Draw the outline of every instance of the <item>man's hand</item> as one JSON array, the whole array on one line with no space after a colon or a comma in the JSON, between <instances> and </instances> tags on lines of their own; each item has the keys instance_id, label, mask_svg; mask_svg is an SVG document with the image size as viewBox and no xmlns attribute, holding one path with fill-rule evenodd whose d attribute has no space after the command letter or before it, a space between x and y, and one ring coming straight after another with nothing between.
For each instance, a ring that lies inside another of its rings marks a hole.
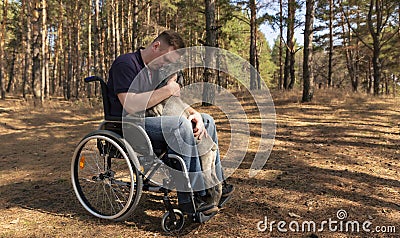
<instances>
[{"instance_id":1,"label":"man's hand","mask_svg":"<svg viewBox=\"0 0 400 238\"><path fill-rule=\"evenodd\" d=\"M205 128L204 123L202 119L201 114L195 111L196 112L191 113L191 114L188 118L188 120L193 122L194 124L195 122L195 126L193 129L194 136L197 137L197 135L199 139L202 139L203 136L208 137L208 134L206 129Z\"/></svg>"},{"instance_id":2,"label":"man's hand","mask_svg":"<svg viewBox=\"0 0 400 238\"><path fill-rule=\"evenodd\" d=\"M175 96L179 97L180 95L180 85L176 82L177 78L177 74L175 74L167 83L166 88L167 86L171 93L171 96Z\"/></svg>"}]
</instances>

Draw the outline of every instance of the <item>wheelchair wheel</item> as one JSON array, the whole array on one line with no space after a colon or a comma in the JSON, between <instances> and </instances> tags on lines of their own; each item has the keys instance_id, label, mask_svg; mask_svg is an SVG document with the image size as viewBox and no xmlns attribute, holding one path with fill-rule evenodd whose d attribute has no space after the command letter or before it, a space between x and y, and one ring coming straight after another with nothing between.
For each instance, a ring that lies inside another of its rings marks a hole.
<instances>
[{"instance_id":1,"label":"wheelchair wheel","mask_svg":"<svg viewBox=\"0 0 400 238\"><path fill-rule=\"evenodd\" d=\"M126 220L131 214L138 204L141 194L143 182L140 172L134 165L132 159L137 160L136 155L133 159L129 157L118 135L111 132L105 133L96 132L88 135L81 141L76 149L72 160L71 171L72 182L76 196L85 209L93 215L100 218L118 221Z\"/></svg>"},{"instance_id":2,"label":"wheelchair wheel","mask_svg":"<svg viewBox=\"0 0 400 238\"><path fill-rule=\"evenodd\" d=\"M183 228L184 224L184 215L181 211L177 209L173 209L173 214L169 214L171 213L169 211L164 214L162 220L161 224L162 228L165 232L178 232Z\"/></svg>"}]
</instances>

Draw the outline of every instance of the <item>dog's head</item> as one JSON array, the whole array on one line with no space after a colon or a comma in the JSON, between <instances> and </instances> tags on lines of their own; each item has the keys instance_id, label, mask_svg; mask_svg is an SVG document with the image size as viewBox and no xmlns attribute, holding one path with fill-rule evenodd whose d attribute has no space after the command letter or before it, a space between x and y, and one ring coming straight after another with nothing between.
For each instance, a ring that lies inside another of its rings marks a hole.
<instances>
[{"instance_id":1,"label":"dog's head","mask_svg":"<svg viewBox=\"0 0 400 238\"><path fill-rule=\"evenodd\" d=\"M179 72L174 73L163 79L162 80L158 85L156 89L160 88L166 85L169 80L176 74L177 74L177 78L176 82L182 87L183 87L184 78L183 73L182 71L177 71Z\"/></svg>"}]
</instances>

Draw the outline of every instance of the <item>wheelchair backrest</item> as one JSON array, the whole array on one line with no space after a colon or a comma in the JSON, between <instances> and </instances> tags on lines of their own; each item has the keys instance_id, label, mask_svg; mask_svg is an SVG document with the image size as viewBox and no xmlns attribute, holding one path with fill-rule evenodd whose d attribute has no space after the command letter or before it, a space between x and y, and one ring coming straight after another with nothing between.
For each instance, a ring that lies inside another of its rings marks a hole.
<instances>
[{"instance_id":1,"label":"wheelchair backrest","mask_svg":"<svg viewBox=\"0 0 400 238\"><path fill-rule=\"evenodd\" d=\"M111 110L111 105L108 96L108 89L107 85L101 77L97 76L91 76L86 78L83 80L87 83L96 81L100 82L102 94L103 107L104 111L104 116L105 120L116 121L120 121L123 119L122 118L117 116L113 116L110 114Z\"/></svg>"},{"instance_id":2,"label":"wheelchair backrest","mask_svg":"<svg viewBox=\"0 0 400 238\"><path fill-rule=\"evenodd\" d=\"M110 115L111 105L108 96L108 89L107 85L101 77L95 76L91 76L84 79L84 81L88 83L90 82L97 81L101 83L102 96L104 111L104 116L105 120L99 127L99 129L104 130L109 130L114 132L120 135L128 142L135 152L145 156L150 156L154 155L154 153L151 142L148 136L145 131L142 127L138 125L135 120L128 117L124 119L124 123L122 123L122 117L119 117Z\"/></svg>"}]
</instances>

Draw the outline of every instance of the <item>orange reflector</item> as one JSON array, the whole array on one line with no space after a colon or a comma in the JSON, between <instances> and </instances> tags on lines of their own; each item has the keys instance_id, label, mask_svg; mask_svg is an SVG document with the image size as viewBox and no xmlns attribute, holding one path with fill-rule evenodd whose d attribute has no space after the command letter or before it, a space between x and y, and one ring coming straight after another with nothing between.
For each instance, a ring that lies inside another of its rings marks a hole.
<instances>
[{"instance_id":1,"label":"orange reflector","mask_svg":"<svg viewBox=\"0 0 400 238\"><path fill-rule=\"evenodd\" d=\"M83 155L80 160L79 166L81 170L82 168L83 170L85 162L85 158Z\"/></svg>"}]
</instances>

